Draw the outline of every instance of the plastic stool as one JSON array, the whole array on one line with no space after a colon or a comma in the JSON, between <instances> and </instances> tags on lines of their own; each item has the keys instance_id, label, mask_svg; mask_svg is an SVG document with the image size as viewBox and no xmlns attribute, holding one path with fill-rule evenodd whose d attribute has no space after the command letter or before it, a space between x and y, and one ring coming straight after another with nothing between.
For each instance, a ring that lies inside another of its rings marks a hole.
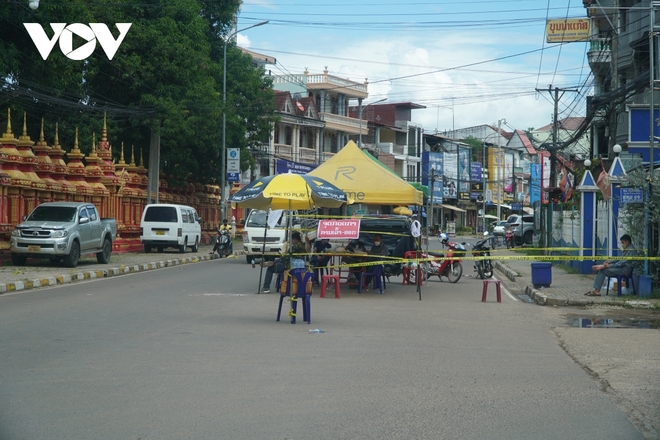
<instances>
[{"instance_id":1,"label":"plastic stool","mask_svg":"<svg viewBox=\"0 0 660 440\"><path fill-rule=\"evenodd\" d=\"M418 267L411 267L405 266L402 273L403 277L402 285L417 285L415 284L424 285L421 277L422 273L421 269ZM414 271L415 277L415 283L411 282L411 273Z\"/></svg>"},{"instance_id":2,"label":"plastic stool","mask_svg":"<svg viewBox=\"0 0 660 440\"><path fill-rule=\"evenodd\" d=\"M320 294L320 298L326 298L326 291L327 285L331 282L334 284L335 298L340 298L340 287L339 282L340 278L338 274L323 274L322 277L321 289Z\"/></svg>"},{"instance_id":3,"label":"plastic stool","mask_svg":"<svg viewBox=\"0 0 660 440\"><path fill-rule=\"evenodd\" d=\"M632 274L631 276L623 275L617 275L613 276L607 277L607 286L606 295L609 295L609 280L612 278L616 278L617 282L618 294L617 296L622 296L622 281L626 279L626 288L631 287L634 295L635 291L635 288ZM630 286L627 284L630 283Z\"/></svg>"},{"instance_id":4,"label":"plastic stool","mask_svg":"<svg viewBox=\"0 0 660 440\"><path fill-rule=\"evenodd\" d=\"M488 286L490 283L494 283L496 287L497 302L501 303L501 295L500 280L490 279L483 280L482 302L486 302Z\"/></svg>"}]
</instances>

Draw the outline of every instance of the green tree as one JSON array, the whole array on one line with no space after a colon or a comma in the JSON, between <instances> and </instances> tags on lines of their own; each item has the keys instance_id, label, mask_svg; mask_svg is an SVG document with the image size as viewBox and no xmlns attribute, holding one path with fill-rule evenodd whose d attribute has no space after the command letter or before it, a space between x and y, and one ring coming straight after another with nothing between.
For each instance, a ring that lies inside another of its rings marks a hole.
<instances>
[{"instance_id":1,"label":"green tree","mask_svg":"<svg viewBox=\"0 0 660 440\"><path fill-rule=\"evenodd\" d=\"M102 113L107 112L110 141L117 157L119 143L124 142L128 151L132 144L139 150L148 150L151 131L160 132L162 169L172 184L192 178L205 183L217 182L220 176L222 124L222 46L241 1L237 0L220 2L197 0L147 0L138 3L122 0L110 4L72 0L67 2L42 2L37 12L29 10L26 2L9 2L7 8L0 8L0 37L4 43L0 48L0 72L7 79L1 91L15 114L27 110L30 135L36 136L41 118L45 118L50 141L55 122L59 122L61 143L69 149L72 144L75 127L80 127L80 146L85 153L91 149L91 131L99 137L103 121ZM227 146L245 149L267 139L270 125L274 117L272 86L261 70L254 67L250 58L230 43L227 53ZM117 38L115 23L133 23L114 58L109 61L98 44L94 54L84 61L73 61L65 57L56 45L47 60L42 59L23 26L25 22L40 22L51 37L48 23L105 23Z\"/></svg>"},{"instance_id":2,"label":"green tree","mask_svg":"<svg viewBox=\"0 0 660 440\"><path fill-rule=\"evenodd\" d=\"M469 136L462 140L462 142L466 143L470 146L471 154L471 161L476 162L483 162L484 149L482 141L473 136ZM487 165L481 164L485 167Z\"/></svg>"}]
</instances>

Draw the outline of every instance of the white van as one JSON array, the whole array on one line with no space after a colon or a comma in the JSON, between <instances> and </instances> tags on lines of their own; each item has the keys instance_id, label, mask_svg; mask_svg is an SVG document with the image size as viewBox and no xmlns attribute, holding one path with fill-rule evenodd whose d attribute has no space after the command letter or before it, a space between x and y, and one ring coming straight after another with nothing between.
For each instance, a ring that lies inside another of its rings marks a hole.
<instances>
[{"instance_id":1,"label":"white van","mask_svg":"<svg viewBox=\"0 0 660 440\"><path fill-rule=\"evenodd\" d=\"M245 221L243 231L243 248L246 258L247 263L251 263L253 259L261 258L262 252L269 253L282 253L288 238L286 233L287 221L287 211L281 216L278 223L274 229L266 228L268 211L253 209L249 213ZM300 228L300 221L294 211L292 222L294 228ZM266 233L265 246L264 245L264 233Z\"/></svg>"},{"instance_id":2,"label":"white van","mask_svg":"<svg viewBox=\"0 0 660 440\"><path fill-rule=\"evenodd\" d=\"M185 253L188 246L193 252L197 252L201 238L201 219L194 208L182 205L166 204L150 204L145 207L142 215L140 227L140 238L146 253L150 253L154 247L161 253L165 247L177 247L180 253Z\"/></svg>"}]
</instances>

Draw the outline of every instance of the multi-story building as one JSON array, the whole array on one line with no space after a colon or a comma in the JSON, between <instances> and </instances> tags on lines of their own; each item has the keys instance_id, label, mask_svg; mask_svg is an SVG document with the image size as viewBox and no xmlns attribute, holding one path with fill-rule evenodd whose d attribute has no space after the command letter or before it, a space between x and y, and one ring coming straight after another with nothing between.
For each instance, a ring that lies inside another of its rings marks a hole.
<instances>
[{"instance_id":1,"label":"multi-story building","mask_svg":"<svg viewBox=\"0 0 660 440\"><path fill-rule=\"evenodd\" d=\"M365 99L368 95L368 83L355 82L330 74L327 68L320 74L312 74L307 71L301 74L273 76L273 88L277 91L289 92L295 106L309 120L293 123L279 107L278 111L283 115L283 119L275 128L275 136L269 152L274 158L294 159L293 148L285 149L286 145L292 148L297 141L299 155L297 159L310 163L321 163L338 151L349 141L351 135L358 135L360 131L360 120L349 115L349 101L355 99ZM311 125L307 125L312 119L322 123L315 122ZM367 134L366 123L362 133ZM291 136L287 137L287 130L291 130Z\"/></svg>"},{"instance_id":2,"label":"multi-story building","mask_svg":"<svg viewBox=\"0 0 660 440\"><path fill-rule=\"evenodd\" d=\"M383 163L404 179L410 182L420 182L421 162L421 154L423 150L423 126L412 121L412 110L426 108L424 106L409 102L396 103L372 104L362 107L363 128L366 127L366 134L363 130L361 147L369 151ZM350 116L359 117L360 103L350 106ZM350 136L359 146L360 144L360 136Z\"/></svg>"},{"instance_id":3,"label":"multi-story building","mask_svg":"<svg viewBox=\"0 0 660 440\"><path fill-rule=\"evenodd\" d=\"M559 144L573 140L562 151L562 155L567 158L573 156L577 159L585 159L590 157L591 140L590 131L585 131L578 139L573 139L575 135L585 121L585 117L580 116L578 117L569 117L564 119L558 120L556 126L552 123L536 129L531 132L535 146L545 143L552 143L554 134L556 132L556 142Z\"/></svg>"},{"instance_id":4,"label":"multi-story building","mask_svg":"<svg viewBox=\"0 0 660 440\"><path fill-rule=\"evenodd\" d=\"M614 158L614 145L621 145L624 157L628 156L631 160L640 159L648 163L650 156L651 139L653 141L655 161L660 158L660 144L657 144L660 131L656 123L660 98L651 93L651 82L657 87L660 67L657 62L651 65L649 60L657 60L660 50L658 38L660 7L654 2L647 0L583 0L591 25L588 58L590 67L594 75L594 95L588 99L588 116L592 117L592 132L591 157ZM653 119L649 116L652 104L654 109ZM650 136L651 126L655 136ZM649 39L649 34L655 34L653 38Z\"/></svg>"}]
</instances>

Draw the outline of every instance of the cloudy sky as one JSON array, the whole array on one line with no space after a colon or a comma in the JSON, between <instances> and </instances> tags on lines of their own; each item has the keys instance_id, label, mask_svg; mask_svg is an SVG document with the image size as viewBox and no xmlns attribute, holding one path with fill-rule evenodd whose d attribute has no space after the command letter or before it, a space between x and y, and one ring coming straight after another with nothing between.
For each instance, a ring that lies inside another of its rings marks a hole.
<instances>
[{"instance_id":1,"label":"cloudy sky","mask_svg":"<svg viewBox=\"0 0 660 440\"><path fill-rule=\"evenodd\" d=\"M584 103L591 90L592 78L586 57L587 43L546 43L545 26L547 19L586 18L586 11L580 0L426 0L405 2L389 0L245 0L238 20L238 30L269 19L268 24L238 34L238 45L277 58L277 65L271 67L273 74L302 73L306 68L312 73L321 73L326 66L331 74L361 82L369 80L369 97L364 104L386 98L388 102L413 102L423 105L428 109L413 111L413 121L422 123L426 131L433 132L493 123L503 119L503 130L537 128L552 122L553 102L548 87L575 90L562 93L559 106L559 118L584 115Z\"/></svg>"}]
</instances>

